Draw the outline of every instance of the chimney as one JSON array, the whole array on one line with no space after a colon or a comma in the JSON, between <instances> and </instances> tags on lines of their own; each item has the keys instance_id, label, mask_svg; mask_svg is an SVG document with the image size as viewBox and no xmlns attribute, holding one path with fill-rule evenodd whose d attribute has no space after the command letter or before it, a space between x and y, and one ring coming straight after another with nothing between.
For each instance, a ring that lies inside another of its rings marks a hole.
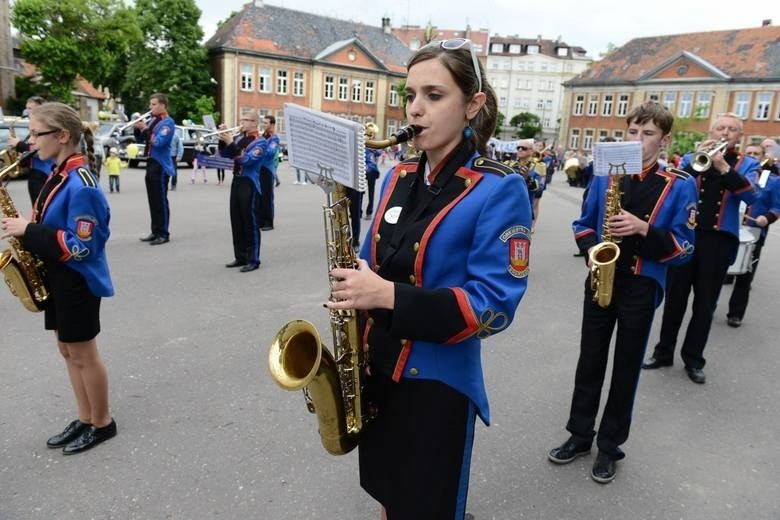
<instances>
[{"instance_id":1,"label":"chimney","mask_svg":"<svg viewBox=\"0 0 780 520\"><path fill-rule=\"evenodd\" d=\"M766 27L771 25L772 24L772 20L770 19L766 19L762 20L762 27Z\"/></svg>"},{"instance_id":2,"label":"chimney","mask_svg":"<svg viewBox=\"0 0 780 520\"><path fill-rule=\"evenodd\" d=\"M260 8L264 7L264 3L263 0L254 0L254 7L259 8Z\"/></svg>"},{"instance_id":3,"label":"chimney","mask_svg":"<svg viewBox=\"0 0 780 520\"><path fill-rule=\"evenodd\" d=\"M382 29L385 34L390 34L391 32L391 27L390 18L388 17L383 17L381 20L382 26L381 24Z\"/></svg>"}]
</instances>

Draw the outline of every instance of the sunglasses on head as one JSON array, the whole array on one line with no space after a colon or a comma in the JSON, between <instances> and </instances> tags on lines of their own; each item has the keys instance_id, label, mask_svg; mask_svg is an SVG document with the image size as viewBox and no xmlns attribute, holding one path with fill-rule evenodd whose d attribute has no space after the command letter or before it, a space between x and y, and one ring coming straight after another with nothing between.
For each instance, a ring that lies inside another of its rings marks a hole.
<instances>
[{"instance_id":1,"label":"sunglasses on head","mask_svg":"<svg viewBox=\"0 0 780 520\"><path fill-rule=\"evenodd\" d=\"M434 40L427 45L437 45L445 50L452 51L464 48L470 51L473 66L478 85L478 92L482 92L482 82L479 64L474 47L471 40L464 38L452 38L454 39L442 40Z\"/></svg>"}]
</instances>

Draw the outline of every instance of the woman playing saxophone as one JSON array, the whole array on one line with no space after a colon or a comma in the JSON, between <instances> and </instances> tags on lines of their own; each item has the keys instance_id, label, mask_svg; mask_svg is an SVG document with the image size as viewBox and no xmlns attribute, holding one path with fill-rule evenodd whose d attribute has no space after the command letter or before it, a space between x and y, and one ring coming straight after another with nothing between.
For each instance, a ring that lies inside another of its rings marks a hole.
<instances>
[{"instance_id":1,"label":"woman playing saxophone","mask_svg":"<svg viewBox=\"0 0 780 520\"><path fill-rule=\"evenodd\" d=\"M367 406L377 413L364 427L359 446L361 486L381 504L387 519L464 518L468 477L476 416L489 423L489 410L480 362L480 340L507 328L525 291L529 269L531 210L524 179L486 156L487 142L496 124L497 102L468 39L435 41L419 50L410 61L406 86L407 121L420 128L412 143L421 156L398 165L385 176L375 215L362 246L357 269L338 268L331 271L333 300L326 304L329 309L356 309L366 311L367 321L362 348L368 352L370 374L366 379Z\"/></svg>"}]
</instances>

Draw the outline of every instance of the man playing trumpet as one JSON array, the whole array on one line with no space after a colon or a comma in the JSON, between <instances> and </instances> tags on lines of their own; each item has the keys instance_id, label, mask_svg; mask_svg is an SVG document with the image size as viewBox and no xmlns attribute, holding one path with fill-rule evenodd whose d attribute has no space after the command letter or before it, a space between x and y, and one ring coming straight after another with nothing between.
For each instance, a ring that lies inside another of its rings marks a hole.
<instances>
[{"instance_id":1,"label":"man playing trumpet","mask_svg":"<svg viewBox=\"0 0 780 520\"><path fill-rule=\"evenodd\" d=\"M739 243L739 203L753 204L759 197L758 189L753 185L760 163L754 158L740 154L735 148L743 132L742 122L736 114L726 113L717 118L710 131L710 139L701 143L697 153L686 154L680 164L681 168L696 178L699 192L696 222L696 248L692 262L686 265L670 268L667 281L668 293L664 307L660 339L652 356L645 361L642 368L653 369L672 365L678 332L687 308L688 297L692 289L694 294L691 317L680 353L688 376L694 383L703 384L706 380L703 368L706 362L703 355L721 288L729 265L734 261ZM703 153L709 156L709 168L702 171L694 165L699 163ZM724 140L726 144L724 151L711 152Z\"/></svg>"}]
</instances>

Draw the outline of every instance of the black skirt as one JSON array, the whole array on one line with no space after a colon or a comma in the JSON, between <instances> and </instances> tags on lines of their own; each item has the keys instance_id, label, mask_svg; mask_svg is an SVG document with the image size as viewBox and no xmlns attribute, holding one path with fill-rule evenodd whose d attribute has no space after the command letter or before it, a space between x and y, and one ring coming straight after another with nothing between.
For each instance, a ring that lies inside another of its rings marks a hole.
<instances>
[{"instance_id":1,"label":"black skirt","mask_svg":"<svg viewBox=\"0 0 780 520\"><path fill-rule=\"evenodd\" d=\"M366 425L359 446L360 485L387 510L388 520L458 520L464 517L468 488L471 454L473 442L476 408L465 395L438 381L402 379L398 384L385 375L375 374L365 383L368 400L378 408L378 415Z\"/></svg>"}]
</instances>

